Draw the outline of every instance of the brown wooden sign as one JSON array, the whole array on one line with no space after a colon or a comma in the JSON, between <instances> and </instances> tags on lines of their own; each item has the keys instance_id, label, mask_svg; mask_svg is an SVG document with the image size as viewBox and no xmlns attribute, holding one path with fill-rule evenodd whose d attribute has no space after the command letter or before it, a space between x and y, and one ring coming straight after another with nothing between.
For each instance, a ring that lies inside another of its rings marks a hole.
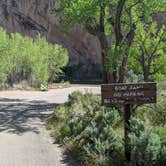
<instances>
[{"instance_id":1,"label":"brown wooden sign","mask_svg":"<svg viewBox=\"0 0 166 166\"><path fill-rule=\"evenodd\" d=\"M102 101L103 105L108 106L110 106L114 104L123 104L121 105L130 104L141 104L152 103L156 103L156 92L157 88L156 87L156 83L138 83L134 84L106 84L101 86Z\"/></svg>"}]
</instances>

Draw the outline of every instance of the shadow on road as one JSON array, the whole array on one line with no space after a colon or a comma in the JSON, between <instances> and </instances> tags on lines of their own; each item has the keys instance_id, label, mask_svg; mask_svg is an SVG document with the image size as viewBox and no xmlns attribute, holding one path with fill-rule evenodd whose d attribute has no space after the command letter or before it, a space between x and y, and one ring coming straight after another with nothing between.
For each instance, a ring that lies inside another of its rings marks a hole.
<instances>
[{"instance_id":1,"label":"shadow on road","mask_svg":"<svg viewBox=\"0 0 166 166\"><path fill-rule=\"evenodd\" d=\"M51 104L44 101L28 101L16 99L14 99L0 98L0 132L2 132L4 131L9 133L22 134L26 132L33 131L31 132L39 133L39 131L37 127L39 125L36 123L44 123L48 116L47 111L52 109L56 107L58 105L56 104ZM41 121L36 121L34 120L38 119Z\"/></svg>"},{"instance_id":2,"label":"shadow on road","mask_svg":"<svg viewBox=\"0 0 166 166\"><path fill-rule=\"evenodd\" d=\"M29 101L16 99L0 98L0 133L2 132L14 134L21 135L27 132L32 132L37 134L41 134L39 130L42 125L44 127L46 121L49 116L48 111L51 110L57 106L57 104L49 103L48 103L44 101ZM77 165L72 156L68 152L64 151L62 159L63 160L59 161L67 166L75 166ZM60 146L60 144L57 145Z\"/></svg>"}]
</instances>

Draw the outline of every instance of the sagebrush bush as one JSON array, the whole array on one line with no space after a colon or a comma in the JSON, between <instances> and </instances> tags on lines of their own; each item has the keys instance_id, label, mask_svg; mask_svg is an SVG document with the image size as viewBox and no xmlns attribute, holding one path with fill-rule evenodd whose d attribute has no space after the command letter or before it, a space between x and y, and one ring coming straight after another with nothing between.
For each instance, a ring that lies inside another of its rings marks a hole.
<instances>
[{"instance_id":1,"label":"sagebrush bush","mask_svg":"<svg viewBox=\"0 0 166 166\"><path fill-rule=\"evenodd\" d=\"M48 123L49 126L56 126L54 132L55 137L60 141L64 143L68 149L74 151L80 161L85 165L94 165L92 164L99 165L106 165L113 164L115 158L121 158L120 163L123 163L122 155L123 147L123 142L121 137L117 135L115 130L121 120L121 117L118 111L114 109L102 107L100 104L100 100L97 96L90 94L86 94L84 95L79 92L73 92L69 97L69 101L65 105L57 107L54 111L54 114L52 118Z\"/></svg>"},{"instance_id":2,"label":"sagebrush bush","mask_svg":"<svg viewBox=\"0 0 166 166\"><path fill-rule=\"evenodd\" d=\"M156 116L156 112L148 112L147 107L143 107L132 114L136 117L131 119L131 126L130 141L132 149L131 154L131 162L128 164L124 156L124 136L122 131L123 125L123 118L122 113L113 108L108 108L101 106L100 97L90 94L84 94L84 95L80 92L73 92L69 97L68 102L63 105L58 106L54 111L52 118L48 122L48 127L53 129L53 134L55 138L65 145L65 147L73 153L83 166L124 166L129 165L134 166L157 166L159 165L164 166L166 153L166 138L164 135L165 131L163 125L164 122L160 123L157 123L162 116ZM151 122L152 118L153 117L157 118ZM147 122L144 122L146 118ZM154 115L150 114L153 113Z\"/></svg>"},{"instance_id":3,"label":"sagebrush bush","mask_svg":"<svg viewBox=\"0 0 166 166\"><path fill-rule=\"evenodd\" d=\"M155 131L153 127L149 128L146 128L145 121L135 117L134 116L131 120L131 131L130 135L131 151L131 160L130 165L133 166L158 166L159 162L161 166L164 166L164 164L166 161L166 145L165 143L161 141L160 135L156 132Z\"/></svg>"}]
</instances>

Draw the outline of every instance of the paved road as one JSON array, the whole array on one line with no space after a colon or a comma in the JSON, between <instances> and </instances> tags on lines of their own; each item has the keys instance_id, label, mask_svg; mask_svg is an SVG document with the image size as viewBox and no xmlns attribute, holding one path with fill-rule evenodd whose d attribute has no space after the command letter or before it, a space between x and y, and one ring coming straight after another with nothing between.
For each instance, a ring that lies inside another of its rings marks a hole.
<instances>
[{"instance_id":1,"label":"paved road","mask_svg":"<svg viewBox=\"0 0 166 166\"><path fill-rule=\"evenodd\" d=\"M66 154L61 146L53 142L53 140L49 135L45 128L45 123L51 109L55 107L57 104L64 103L67 99L68 94L76 90L79 90L83 92L87 91L95 93L100 93L99 87L89 87L74 87L63 89L51 90L47 92L13 91L6 91L0 92L0 166L74 166L74 163L70 157L70 155Z\"/></svg>"}]
</instances>

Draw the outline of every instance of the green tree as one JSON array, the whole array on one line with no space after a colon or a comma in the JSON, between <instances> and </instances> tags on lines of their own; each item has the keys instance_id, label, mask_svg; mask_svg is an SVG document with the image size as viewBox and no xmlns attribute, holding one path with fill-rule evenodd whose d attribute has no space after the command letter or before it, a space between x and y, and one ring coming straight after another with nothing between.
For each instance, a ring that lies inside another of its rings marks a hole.
<instances>
[{"instance_id":1,"label":"green tree","mask_svg":"<svg viewBox=\"0 0 166 166\"><path fill-rule=\"evenodd\" d=\"M133 41L135 35L135 31L138 22L146 22L151 20L153 14L163 11L166 4L166 0L154 0L150 1L146 0L100 0L64 0L60 0L60 4L58 8L54 9L53 12L63 13L60 14L61 20L63 27L71 27L79 25L86 29L89 33L97 37L100 43L101 47L102 62L103 72L103 83L114 82L124 82L124 75L126 68L128 60L129 52L130 47ZM108 41L108 36L112 37L111 38L111 45Z\"/></svg>"},{"instance_id":2,"label":"green tree","mask_svg":"<svg viewBox=\"0 0 166 166\"><path fill-rule=\"evenodd\" d=\"M165 78L166 76L166 55L165 50L166 48L164 40L166 39L166 27L164 26L160 29L158 28L156 23L148 24L144 24L140 23L137 27L138 27L136 32L137 34L134 41L133 46L131 50L130 62L130 67L138 74L143 73L144 79L144 81L158 80L159 81Z\"/></svg>"}]
</instances>

